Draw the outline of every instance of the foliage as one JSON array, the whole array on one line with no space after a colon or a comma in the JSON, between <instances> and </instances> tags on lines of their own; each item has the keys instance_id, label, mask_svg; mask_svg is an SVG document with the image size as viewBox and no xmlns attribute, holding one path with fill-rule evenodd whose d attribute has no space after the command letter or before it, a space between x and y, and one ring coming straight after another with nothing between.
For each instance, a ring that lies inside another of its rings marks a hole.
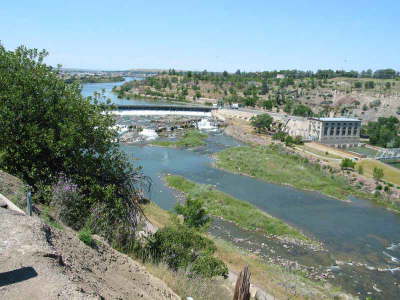
<instances>
[{"instance_id":1,"label":"foliage","mask_svg":"<svg viewBox=\"0 0 400 300\"><path fill-rule=\"evenodd\" d=\"M73 229L78 230L83 226L90 212L86 206L87 204L84 200L78 189L78 186L68 179L61 175L57 183L53 185L52 190L52 196L51 205L55 208L58 219Z\"/></svg>"},{"instance_id":2,"label":"foliage","mask_svg":"<svg viewBox=\"0 0 400 300\"><path fill-rule=\"evenodd\" d=\"M353 160L349 158L345 158L343 159L342 160L340 165L341 167L341 169L354 169L356 163Z\"/></svg>"},{"instance_id":3,"label":"foliage","mask_svg":"<svg viewBox=\"0 0 400 300\"><path fill-rule=\"evenodd\" d=\"M267 100L262 103L263 108L267 110L271 110L273 106L273 102L271 100Z\"/></svg>"},{"instance_id":4,"label":"foliage","mask_svg":"<svg viewBox=\"0 0 400 300\"><path fill-rule=\"evenodd\" d=\"M400 127L400 121L396 117L392 116L387 118L383 117L379 117L377 122L368 122L366 130L367 135L369 136L369 140L372 145L377 145L383 147L392 148L396 148L400 147L400 138L398 134Z\"/></svg>"},{"instance_id":5,"label":"foliage","mask_svg":"<svg viewBox=\"0 0 400 300\"><path fill-rule=\"evenodd\" d=\"M90 229L88 228L83 228L79 231L78 235L79 239L87 245L91 247L95 247L96 245L96 243L92 236L92 233Z\"/></svg>"},{"instance_id":6,"label":"foliage","mask_svg":"<svg viewBox=\"0 0 400 300\"><path fill-rule=\"evenodd\" d=\"M50 226L51 226L60 230L64 230L63 229L62 225L57 222L50 214L50 210L49 207L45 206L42 211L41 216L44 222L45 223Z\"/></svg>"},{"instance_id":7,"label":"foliage","mask_svg":"<svg viewBox=\"0 0 400 300\"><path fill-rule=\"evenodd\" d=\"M221 217L225 220L230 221L247 230L256 230L268 234L291 237L303 240L308 239L298 231L280 220L273 217L264 212L247 202L235 198L211 187L207 185L198 184L188 180L183 177L171 175L166 177L166 180L169 186L185 193L186 196L191 199L197 199L203 202L204 206L211 215Z\"/></svg>"},{"instance_id":8,"label":"foliage","mask_svg":"<svg viewBox=\"0 0 400 300\"><path fill-rule=\"evenodd\" d=\"M364 169L362 165L359 165L358 168L359 169L357 169L359 174L362 175L364 174Z\"/></svg>"},{"instance_id":9,"label":"foliage","mask_svg":"<svg viewBox=\"0 0 400 300\"><path fill-rule=\"evenodd\" d=\"M285 142L286 147L287 146L292 146L294 144L299 145L304 144L301 136L297 136L293 138L292 136L288 135L287 134L284 140Z\"/></svg>"},{"instance_id":10,"label":"foliage","mask_svg":"<svg viewBox=\"0 0 400 300\"><path fill-rule=\"evenodd\" d=\"M222 276L226 277L228 274L228 270L224 263L212 256L216 249L214 243L195 230L184 225L175 224L177 225L168 226L160 229L155 233L146 238L145 244L141 246L137 246L136 252L144 262L149 261L157 264L162 262L167 264L169 268L175 271L179 269L183 269L196 275L207 277Z\"/></svg>"},{"instance_id":11,"label":"foliage","mask_svg":"<svg viewBox=\"0 0 400 300\"><path fill-rule=\"evenodd\" d=\"M184 224L189 227L198 228L202 228L209 224L210 220L207 213L206 209L204 207L204 202L200 199L194 199L188 198L184 205L178 204L176 205L175 210L177 213L183 215L184 219Z\"/></svg>"},{"instance_id":12,"label":"foliage","mask_svg":"<svg viewBox=\"0 0 400 300\"><path fill-rule=\"evenodd\" d=\"M185 133L178 141L154 141L150 144L165 147L197 147L201 146L205 144L205 139L209 136L205 133L201 132L198 130L193 129L186 132Z\"/></svg>"},{"instance_id":13,"label":"foliage","mask_svg":"<svg viewBox=\"0 0 400 300\"><path fill-rule=\"evenodd\" d=\"M46 52L20 47L13 51L8 51L0 44L0 128L0 150L3 154L1 167L10 173L21 178L32 187L35 194L39 195L40 190L49 191L50 187L58 182L61 173L78 186L81 196L79 206L86 211L81 213L88 219L90 215L92 229L121 245L133 237L139 211L138 201L142 198L141 189L144 179L140 169L132 166L120 150L117 142L117 132L112 128L115 122L111 115L102 113L109 107L97 103L98 95L93 98L83 98L78 83L67 84L57 75L57 71L43 63ZM51 199L43 197L39 201L47 204Z\"/></svg>"},{"instance_id":14,"label":"foliage","mask_svg":"<svg viewBox=\"0 0 400 300\"><path fill-rule=\"evenodd\" d=\"M283 131L279 131L275 133L274 133L272 137L272 139L277 140L281 140L279 141L283 142L287 139L285 138L289 135L285 132Z\"/></svg>"},{"instance_id":15,"label":"foliage","mask_svg":"<svg viewBox=\"0 0 400 300\"><path fill-rule=\"evenodd\" d=\"M334 176L330 173L323 169L318 165L308 162L300 156L289 152L282 147L277 146L265 147L260 146L258 147L238 147L227 149L217 154L217 166L231 171L238 172L270 182L281 184L288 184L300 189L320 191L321 193L341 199L346 199L348 195L356 195L367 198L369 195L361 192L351 187L343 177Z\"/></svg>"},{"instance_id":16,"label":"foliage","mask_svg":"<svg viewBox=\"0 0 400 300\"><path fill-rule=\"evenodd\" d=\"M250 121L251 125L255 128L258 133L266 132L270 127L273 121L273 118L268 114L261 114L259 115L253 116Z\"/></svg>"},{"instance_id":17,"label":"foliage","mask_svg":"<svg viewBox=\"0 0 400 300\"><path fill-rule=\"evenodd\" d=\"M382 168L374 167L373 172L373 178L378 181L380 181L384 176L384 172Z\"/></svg>"},{"instance_id":18,"label":"foliage","mask_svg":"<svg viewBox=\"0 0 400 300\"><path fill-rule=\"evenodd\" d=\"M312 117L314 115L310 107L307 106L302 104L297 104L299 105L296 105L293 111L293 115L298 116L308 117Z\"/></svg>"}]
</instances>

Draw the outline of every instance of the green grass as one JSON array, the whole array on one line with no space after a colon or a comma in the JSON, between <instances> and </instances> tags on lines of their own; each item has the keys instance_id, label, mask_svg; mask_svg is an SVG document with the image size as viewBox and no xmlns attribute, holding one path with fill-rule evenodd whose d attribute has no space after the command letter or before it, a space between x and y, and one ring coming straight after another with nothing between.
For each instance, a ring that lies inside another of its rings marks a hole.
<instances>
[{"instance_id":1,"label":"green grass","mask_svg":"<svg viewBox=\"0 0 400 300\"><path fill-rule=\"evenodd\" d=\"M217 190L210 186L195 183L180 176L170 175L166 177L166 181L169 186L183 192L189 197L193 199L201 199L204 203L206 208L211 215L221 217L226 220L234 222L240 227L250 230L257 230L267 234L290 237L302 240L310 240L299 231L278 219L271 216L250 204L244 201L239 200L229 195Z\"/></svg>"},{"instance_id":2,"label":"green grass","mask_svg":"<svg viewBox=\"0 0 400 300\"><path fill-rule=\"evenodd\" d=\"M92 236L92 231L91 233L90 229L84 228L78 232L78 236L80 240L90 247L92 247L96 246L96 243Z\"/></svg>"},{"instance_id":3,"label":"green grass","mask_svg":"<svg viewBox=\"0 0 400 300\"><path fill-rule=\"evenodd\" d=\"M359 165L363 166L364 172L364 174L370 177L373 177L373 170L375 167L383 169L384 175L383 180L390 182L397 185L400 185L400 169L398 169L393 166L391 166L380 161L371 159L363 159L363 160L358 161L357 166Z\"/></svg>"},{"instance_id":4,"label":"green grass","mask_svg":"<svg viewBox=\"0 0 400 300\"><path fill-rule=\"evenodd\" d=\"M262 147L264 146L250 147L249 146L230 148L216 154L216 166L226 170L251 176L265 181L280 184L286 184L299 189L317 191L329 196L339 199L346 199L350 195L370 198L372 196L357 190L347 183L345 178L327 173L321 169L319 165L309 163L308 160L297 155L284 153L282 148Z\"/></svg>"},{"instance_id":5,"label":"green grass","mask_svg":"<svg viewBox=\"0 0 400 300\"><path fill-rule=\"evenodd\" d=\"M187 131L178 141L156 141L152 142L152 145L154 145L166 147L180 147L191 148L198 147L206 144L204 140L207 138L208 135L197 130L192 129L192 130Z\"/></svg>"},{"instance_id":6,"label":"green grass","mask_svg":"<svg viewBox=\"0 0 400 300\"><path fill-rule=\"evenodd\" d=\"M46 206L43 209L42 215L41 215L43 222L52 227L56 228L60 230L63 230L63 226L59 223L51 216L50 212L50 208Z\"/></svg>"}]
</instances>

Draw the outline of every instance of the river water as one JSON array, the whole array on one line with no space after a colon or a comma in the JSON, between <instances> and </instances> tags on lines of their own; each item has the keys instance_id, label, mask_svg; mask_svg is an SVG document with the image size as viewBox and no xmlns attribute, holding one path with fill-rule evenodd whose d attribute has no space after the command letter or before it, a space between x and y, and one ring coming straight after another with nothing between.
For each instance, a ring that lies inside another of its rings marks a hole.
<instances>
[{"instance_id":1,"label":"river water","mask_svg":"<svg viewBox=\"0 0 400 300\"><path fill-rule=\"evenodd\" d=\"M228 147L237 146L241 143L219 132L210 132L206 146L195 150L190 150L153 147L146 145L121 145L122 148L135 163L142 166L145 174L152 178L151 199L161 207L170 210L174 207L176 200L173 192L163 184L162 177L166 174L177 174L199 183L209 184L237 198L251 203L272 215L279 218L301 230L307 235L321 241L329 251L325 253L318 253L294 247L289 249L271 241L258 233L244 231L231 224L221 221L216 221L211 229L214 235L232 241L242 248L258 253L266 259L272 257L271 253L278 253L280 258L296 261L305 266L319 266L319 269L329 270L331 282L340 286L345 290L363 298L370 296L374 299L400 299L400 216L390 212L366 200L352 198L350 202L339 201L314 192L301 191L290 187L267 183L253 178L223 171L213 167L211 155ZM83 85L82 94L86 96L105 88L105 94L118 104L152 104L144 100L121 100L111 93L111 88L117 83L100 83Z\"/></svg>"}]
</instances>

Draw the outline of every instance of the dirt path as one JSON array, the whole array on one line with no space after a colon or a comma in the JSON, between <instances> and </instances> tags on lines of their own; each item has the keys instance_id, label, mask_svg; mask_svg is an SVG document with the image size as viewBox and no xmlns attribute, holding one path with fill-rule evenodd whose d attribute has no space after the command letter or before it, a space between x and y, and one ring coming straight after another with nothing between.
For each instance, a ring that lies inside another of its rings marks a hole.
<instances>
[{"instance_id":1,"label":"dirt path","mask_svg":"<svg viewBox=\"0 0 400 300\"><path fill-rule=\"evenodd\" d=\"M0 299L30 299L129 299L180 299L165 283L149 274L143 266L98 240L96 249L87 246L77 238L76 233L66 229L62 231L50 227L35 217L29 217L0 207Z\"/></svg>"}]
</instances>

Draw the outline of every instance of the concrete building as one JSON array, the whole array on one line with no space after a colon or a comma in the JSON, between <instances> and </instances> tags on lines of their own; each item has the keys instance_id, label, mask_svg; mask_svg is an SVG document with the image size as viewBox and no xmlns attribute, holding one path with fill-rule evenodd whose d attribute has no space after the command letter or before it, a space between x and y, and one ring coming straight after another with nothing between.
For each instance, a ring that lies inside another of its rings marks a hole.
<instances>
[{"instance_id":1,"label":"concrete building","mask_svg":"<svg viewBox=\"0 0 400 300\"><path fill-rule=\"evenodd\" d=\"M281 129L285 132L292 136L301 136L304 141L313 141L318 142L332 146L341 148L355 146L359 145L360 141L361 120L354 118L347 118L343 117L335 118L308 118L277 114L270 114L274 119L282 124Z\"/></svg>"},{"instance_id":2,"label":"concrete building","mask_svg":"<svg viewBox=\"0 0 400 300\"><path fill-rule=\"evenodd\" d=\"M309 118L309 132L311 140L321 142L321 143L337 147L343 147L356 146L360 144L360 140L361 120L354 118L347 118L342 117L338 118Z\"/></svg>"}]
</instances>

